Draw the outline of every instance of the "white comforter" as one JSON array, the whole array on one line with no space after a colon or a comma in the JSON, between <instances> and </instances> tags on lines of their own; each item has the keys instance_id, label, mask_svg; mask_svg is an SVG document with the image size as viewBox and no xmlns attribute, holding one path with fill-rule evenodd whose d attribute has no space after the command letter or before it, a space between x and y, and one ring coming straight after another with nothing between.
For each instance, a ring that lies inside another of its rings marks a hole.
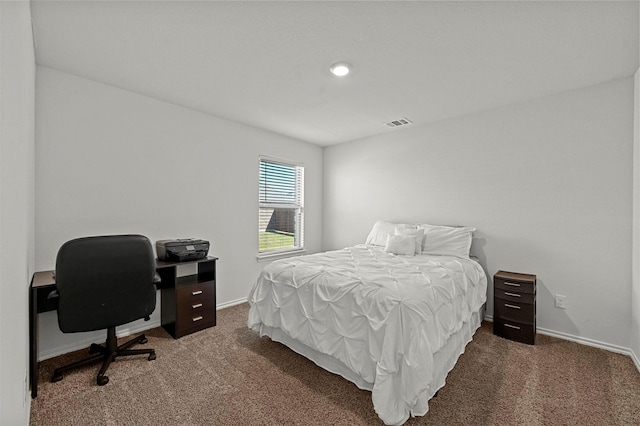
<instances>
[{"instance_id":1,"label":"white comforter","mask_svg":"<svg viewBox=\"0 0 640 426\"><path fill-rule=\"evenodd\" d=\"M279 260L265 267L249 296L250 307L248 327L262 334L262 326L281 329L285 334L322 353L337 359L372 386L372 399L377 414L387 424L402 424L419 406L426 413L426 401L433 393L433 355L444 346L450 336L458 331L474 312L479 310L486 300L487 278L478 262L449 256L396 256L385 253L381 247L359 245L340 250Z\"/></svg>"}]
</instances>

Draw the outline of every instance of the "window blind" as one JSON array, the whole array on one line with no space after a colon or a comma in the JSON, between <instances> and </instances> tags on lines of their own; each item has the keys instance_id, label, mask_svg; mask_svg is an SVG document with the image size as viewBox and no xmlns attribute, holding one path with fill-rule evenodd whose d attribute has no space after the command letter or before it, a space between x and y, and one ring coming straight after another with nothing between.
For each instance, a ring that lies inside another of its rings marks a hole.
<instances>
[{"instance_id":1,"label":"window blind","mask_svg":"<svg viewBox=\"0 0 640 426\"><path fill-rule=\"evenodd\" d=\"M269 160L261 159L259 175L259 253L278 251L283 251L299 249L303 247L304 213L304 166Z\"/></svg>"}]
</instances>

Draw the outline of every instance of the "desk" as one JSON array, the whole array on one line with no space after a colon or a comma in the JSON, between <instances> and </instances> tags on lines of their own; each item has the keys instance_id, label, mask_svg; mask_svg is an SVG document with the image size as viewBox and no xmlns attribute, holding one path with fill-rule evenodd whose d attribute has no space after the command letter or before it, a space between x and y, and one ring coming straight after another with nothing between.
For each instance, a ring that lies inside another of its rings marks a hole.
<instances>
[{"instance_id":1,"label":"desk","mask_svg":"<svg viewBox=\"0 0 640 426\"><path fill-rule=\"evenodd\" d=\"M156 271L162 280L156 285L161 292L161 324L175 339L191 333L216 325L216 257L208 257L196 261L179 263L156 260ZM29 355L31 394L32 398L37 397L38 371L38 313L57 310L58 300L54 275L53 271L41 271L34 274L30 285L29 298L30 311L29 316ZM197 263L197 273L192 275L177 277L177 266Z\"/></svg>"}]
</instances>

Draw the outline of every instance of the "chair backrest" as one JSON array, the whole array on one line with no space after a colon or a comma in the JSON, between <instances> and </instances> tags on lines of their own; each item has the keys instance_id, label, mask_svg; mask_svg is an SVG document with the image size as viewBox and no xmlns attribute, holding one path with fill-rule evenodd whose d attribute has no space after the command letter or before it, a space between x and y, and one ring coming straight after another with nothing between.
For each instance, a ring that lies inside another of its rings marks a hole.
<instances>
[{"instance_id":1,"label":"chair backrest","mask_svg":"<svg viewBox=\"0 0 640 426\"><path fill-rule=\"evenodd\" d=\"M156 303L156 289L154 284L155 268L155 260L151 243L146 237L139 235L113 235L79 238L66 242L59 250L56 262L56 286L59 294L58 321L62 332L74 332L98 330L125 324L148 316L154 311Z\"/></svg>"}]
</instances>

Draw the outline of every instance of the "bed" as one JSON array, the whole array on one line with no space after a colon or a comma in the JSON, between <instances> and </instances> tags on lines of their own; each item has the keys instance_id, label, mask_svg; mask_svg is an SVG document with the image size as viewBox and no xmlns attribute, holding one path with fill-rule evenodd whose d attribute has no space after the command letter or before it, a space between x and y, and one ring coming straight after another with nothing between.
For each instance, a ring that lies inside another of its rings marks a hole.
<instances>
[{"instance_id":1,"label":"bed","mask_svg":"<svg viewBox=\"0 0 640 426\"><path fill-rule=\"evenodd\" d=\"M486 275L479 263L469 257L473 227L447 227L423 224L395 224L381 221L374 224L366 243L338 250L277 260L265 267L249 295L248 328L287 346L329 371L342 376L362 389L371 391L375 411L385 424L402 424L411 416L420 416L427 413L429 400L445 383L446 375L453 367L482 321L487 288Z\"/></svg>"}]
</instances>

